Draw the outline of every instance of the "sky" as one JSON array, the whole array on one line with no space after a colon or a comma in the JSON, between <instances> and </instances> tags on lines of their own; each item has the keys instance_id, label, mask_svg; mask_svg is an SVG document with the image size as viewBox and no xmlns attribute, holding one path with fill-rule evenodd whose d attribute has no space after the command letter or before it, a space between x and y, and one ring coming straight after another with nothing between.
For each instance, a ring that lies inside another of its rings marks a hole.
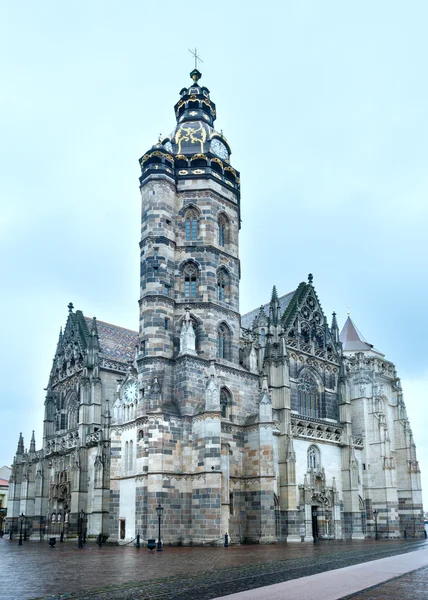
<instances>
[{"instance_id":1,"label":"sky","mask_svg":"<svg viewBox=\"0 0 428 600\"><path fill-rule=\"evenodd\" d=\"M140 199L138 185L139 159L161 135L169 134L175 123L173 108L194 64L188 49L196 47L203 60L201 84L208 86L217 108L216 130L223 130L233 150L231 164L241 172L242 229L239 240L242 271L240 304L242 314L268 301L274 283L281 295L292 290L311 273L326 316L336 310L341 327L348 312L365 337L397 365L417 446L428 510L428 412L425 407L428 385L427 341L428 171L428 82L426 75L428 5L425 1L364 0L352 3L341 0L191 3L134 1L0 2L0 262L2 323L0 329L1 423L0 466L12 462L20 430L27 446L35 428L37 447L41 447L44 394L60 328L65 324L70 300L87 315L136 330L138 325Z\"/></svg>"}]
</instances>

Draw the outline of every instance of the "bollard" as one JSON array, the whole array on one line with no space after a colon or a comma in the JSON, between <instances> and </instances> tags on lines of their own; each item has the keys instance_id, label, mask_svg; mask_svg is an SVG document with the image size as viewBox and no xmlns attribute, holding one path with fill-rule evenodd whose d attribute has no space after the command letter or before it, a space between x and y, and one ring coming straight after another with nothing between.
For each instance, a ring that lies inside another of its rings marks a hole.
<instances>
[{"instance_id":1,"label":"bollard","mask_svg":"<svg viewBox=\"0 0 428 600\"><path fill-rule=\"evenodd\" d=\"M225 548L229 547L229 537L227 533L226 533L224 537L224 546Z\"/></svg>"},{"instance_id":2,"label":"bollard","mask_svg":"<svg viewBox=\"0 0 428 600\"><path fill-rule=\"evenodd\" d=\"M102 545L102 534L100 534L102 533L98 534L97 539L97 544L100 548Z\"/></svg>"},{"instance_id":3,"label":"bollard","mask_svg":"<svg viewBox=\"0 0 428 600\"><path fill-rule=\"evenodd\" d=\"M140 534L138 533L137 532L136 541L135 547L138 549L141 547L140 542Z\"/></svg>"},{"instance_id":4,"label":"bollard","mask_svg":"<svg viewBox=\"0 0 428 600\"><path fill-rule=\"evenodd\" d=\"M60 537L60 542L62 543L64 540L64 534L65 533L61 532Z\"/></svg>"},{"instance_id":5,"label":"bollard","mask_svg":"<svg viewBox=\"0 0 428 600\"><path fill-rule=\"evenodd\" d=\"M428 537L428 535L426 530L424 527L424 538L427 539Z\"/></svg>"},{"instance_id":6,"label":"bollard","mask_svg":"<svg viewBox=\"0 0 428 600\"><path fill-rule=\"evenodd\" d=\"M404 539L407 539L407 532L405 528L404 531L403 535Z\"/></svg>"}]
</instances>

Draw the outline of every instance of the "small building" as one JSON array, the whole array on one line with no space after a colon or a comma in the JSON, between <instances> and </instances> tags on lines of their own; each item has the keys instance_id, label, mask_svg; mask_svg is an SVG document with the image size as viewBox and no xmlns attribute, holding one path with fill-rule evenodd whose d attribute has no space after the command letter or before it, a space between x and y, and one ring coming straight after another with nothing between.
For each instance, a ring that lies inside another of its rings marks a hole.
<instances>
[{"instance_id":1,"label":"small building","mask_svg":"<svg viewBox=\"0 0 428 600\"><path fill-rule=\"evenodd\" d=\"M12 470L9 466L4 466L0 468L0 531L5 531L5 522L7 511L8 498L9 488L9 480Z\"/></svg>"}]
</instances>

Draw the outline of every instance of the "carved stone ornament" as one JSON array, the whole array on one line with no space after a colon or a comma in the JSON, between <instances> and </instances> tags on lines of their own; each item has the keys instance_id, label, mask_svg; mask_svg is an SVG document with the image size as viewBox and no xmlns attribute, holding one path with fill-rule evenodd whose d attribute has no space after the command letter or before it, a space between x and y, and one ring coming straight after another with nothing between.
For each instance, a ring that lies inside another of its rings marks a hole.
<instances>
[{"instance_id":1,"label":"carved stone ornament","mask_svg":"<svg viewBox=\"0 0 428 600\"><path fill-rule=\"evenodd\" d=\"M206 393L205 410L210 411L220 411L220 393L219 386L214 366L214 362L212 362L207 372L206 377Z\"/></svg>"},{"instance_id":2,"label":"carved stone ornament","mask_svg":"<svg viewBox=\"0 0 428 600\"><path fill-rule=\"evenodd\" d=\"M192 321L190 317L189 307L186 307L185 317L182 324L180 335L180 354L187 354L196 355L196 337Z\"/></svg>"}]
</instances>

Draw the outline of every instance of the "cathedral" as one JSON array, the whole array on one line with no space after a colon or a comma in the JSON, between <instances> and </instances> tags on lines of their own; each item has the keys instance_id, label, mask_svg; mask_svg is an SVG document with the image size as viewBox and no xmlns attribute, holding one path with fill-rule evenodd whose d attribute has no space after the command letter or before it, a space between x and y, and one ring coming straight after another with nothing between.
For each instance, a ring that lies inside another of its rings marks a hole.
<instances>
[{"instance_id":1,"label":"cathedral","mask_svg":"<svg viewBox=\"0 0 428 600\"><path fill-rule=\"evenodd\" d=\"M157 538L157 506L162 505L162 543L174 545L220 545L227 533L232 543L270 543L341 539L424 537L420 469L396 366L363 337L349 316L340 333L334 312L330 323L324 315L311 274L285 295L267 290L267 303L242 316L239 310L240 175L231 162L231 148L225 136L214 129L217 110L207 87L200 85L201 72L192 70L190 86L181 89L175 108L176 125L170 136L161 139L140 158L141 219L139 325L136 332L89 317L69 303L65 327L60 332L46 391L42 445L38 447L33 433L27 450L21 433L12 470L6 527L17 533L23 513L25 533L32 539L58 537L74 539L81 534L111 542L130 542L139 533L143 539Z\"/></svg>"}]
</instances>

